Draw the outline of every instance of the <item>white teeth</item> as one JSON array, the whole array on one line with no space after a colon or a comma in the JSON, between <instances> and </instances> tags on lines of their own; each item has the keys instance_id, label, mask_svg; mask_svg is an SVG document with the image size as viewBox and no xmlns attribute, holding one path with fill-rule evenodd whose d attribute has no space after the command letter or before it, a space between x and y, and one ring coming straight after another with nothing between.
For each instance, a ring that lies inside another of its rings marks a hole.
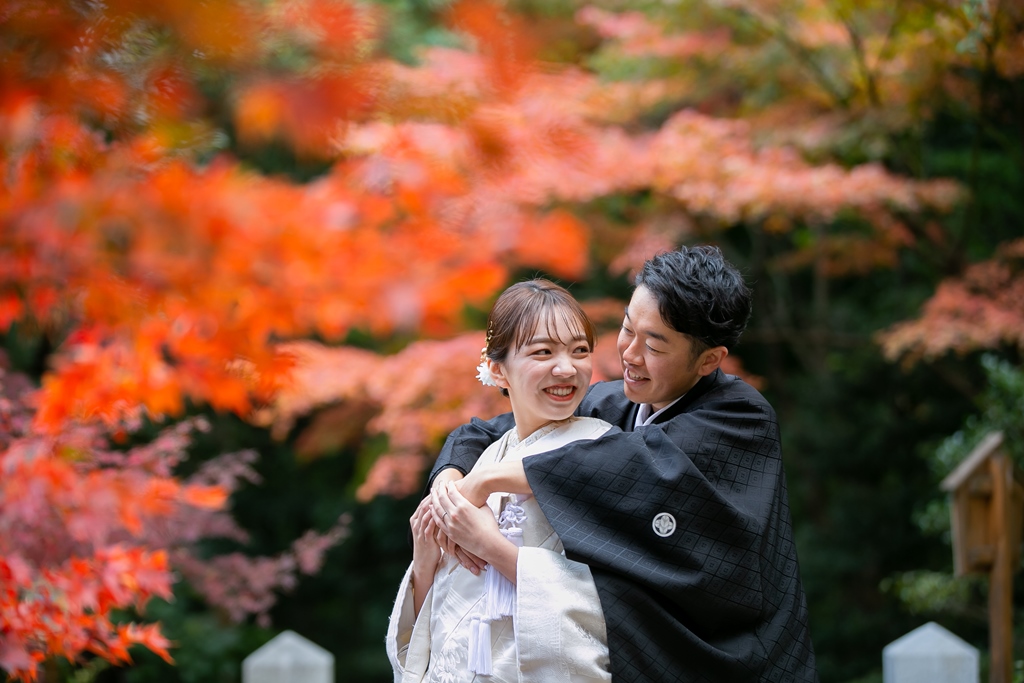
<instances>
[{"instance_id":1,"label":"white teeth","mask_svg":"<svg viewBox=\"0 0 1024 683\"><path fill-rule=\"evenodd\" d=\"M557 396L568 396L573 391L573 387L566 387L562 388L550 388L545 390Z\"/></svg>"},{"instance_id":2,"label":"white teeth","mask_svg":"<svg viewBox=\"0 0 1024 683\"><path fill-rule=\"evenodd\" d=\"M632 372L628 371L627 372L628 378L634 381L639 381L644 379L643 377L639 376Z\"/></svg>"}]
</instances>

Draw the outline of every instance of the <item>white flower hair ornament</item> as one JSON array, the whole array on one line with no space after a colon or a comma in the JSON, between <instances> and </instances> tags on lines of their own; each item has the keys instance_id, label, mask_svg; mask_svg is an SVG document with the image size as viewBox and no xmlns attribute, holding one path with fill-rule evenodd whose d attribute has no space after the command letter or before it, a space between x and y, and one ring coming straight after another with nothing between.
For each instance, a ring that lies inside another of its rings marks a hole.
<instances>
[{"instance_id":1,"label":"white flower hair ornament","mask_svg":"<svg viewBox=\"0 0 1024 683\"><path fill-rule=\"evenodd\" d=\"M498 386L489 364L489 360L486 356L487 347L485 346L481 352L482 359L480 363L477 367L477 374L476 378L483 386Z\"/></svg>"}]
</instances>

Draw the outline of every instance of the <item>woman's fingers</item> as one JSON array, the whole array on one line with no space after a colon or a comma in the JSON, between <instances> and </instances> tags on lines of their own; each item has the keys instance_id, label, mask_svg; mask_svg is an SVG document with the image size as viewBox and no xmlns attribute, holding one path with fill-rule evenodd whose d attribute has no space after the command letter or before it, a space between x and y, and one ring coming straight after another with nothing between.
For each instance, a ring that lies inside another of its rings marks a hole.
<instances>
[{"instance_id":1,"label":"woman's fingers","mask_svg":"<svg viewBox=\"0 0 1024 683\"><path fill-rule=\"evenodd\" d=\"M460 546L456 546L455 556L461 565L475 575L479 575L482 570L486 567L486 563L483 562L473 554L466 551Z\"/></svg>"},{"instance_id":2,"label":"woman's fingers","mask_svg":"<svg viewBox=\"0 0 1024 683\"><path fill-rule=\"evenodd\" d=\"M464 476L461 472L453 468L447 468L437 474L432 484L432 489L443 488L447 485L448 482L461 480Z\"/></svg>"},{"instance_id":3,"label":"woman's fingers","mask_svg":"<svg viewBox=\"0 0 1024 683\"><path fill-rule=\"evenodd\" d=\"M456 507L472 505L460 490L459 485L454 482L450 482L446 488L446 493L450 502Z\"/></svg>"},{"instance_id":4,"label":"woman's fingers","mask_svg":"<svg viewBox=\"0 0 1024 683\"><path fill-rule=\"evenodd\" d=\"M450 501L442 490L446 487L439 487L431 493L430 517L435 530L433 534L439 546L448 554L455 555L456 544L450 539L448 523L450 514L444 505L450 505Z\"/></svg>"},{"instance_id":5,"label":"woman's fingers","mask_svg":"<svg viewBox=\"0 0 1024 683\"><path fill-rule=\"evenodd\" d=\"M432 489L430 498L431 502L430 508L435 524L447 534L447 522L446 518L450 513L444 501L451 505L450 500L447 495L447 486L439 486Z\"/></svg>"},{"instance_id":6,"label":"woman's fingers","mask_svg":"<svg viewBox=\"0 0 1024 683\"><path fill-rule=\"evenodd\" d=\"M483 571L487 563L472 553L457 545L457 557L461 565L476 575Z\"/></svg>"},{"instance_id":7,"label":"woman's fingers","mask_svg":"<svg viewBox=\"0 0 1024 683\"><path fill-rule=\"evenodd\" d=\"M424 499L417 507L410 519L410 525L414 535L422 535L426 520L431 519L429 499Z\"/></svg>"}]
</instances>

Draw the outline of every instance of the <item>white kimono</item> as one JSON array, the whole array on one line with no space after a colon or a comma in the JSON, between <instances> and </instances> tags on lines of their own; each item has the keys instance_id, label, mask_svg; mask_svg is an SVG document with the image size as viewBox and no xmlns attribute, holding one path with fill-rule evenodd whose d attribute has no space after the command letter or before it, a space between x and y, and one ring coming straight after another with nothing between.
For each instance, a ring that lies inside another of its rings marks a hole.
<instances>
[{"instance_id":1,"label":"white kimono","mask_svg":"<svg viewBox=\"0 0 1024 683\"><path fill-rule=\"evenodd\" d=\"M386 650L394 670L394 683L466 683L477 680L495 683L576 683L611 680L604 614L588 566L565 558L562 544L533 497L494 493L486 501L496 517L511 506L522 529L522 545L518 557L513 615L490 622L490 675L477 674L470 668L470 638L481 616L486 622L486 573L497 571L489 567L477 577L462 567L455 558L444 556L419 614L414 620L410 565L402 581L387 632ZM599 419L574 417L546 425L519 443L514 427L483 453L476 466L553 450L574 441L596 439L611 427Z\"/></svg>"}]
</instances>

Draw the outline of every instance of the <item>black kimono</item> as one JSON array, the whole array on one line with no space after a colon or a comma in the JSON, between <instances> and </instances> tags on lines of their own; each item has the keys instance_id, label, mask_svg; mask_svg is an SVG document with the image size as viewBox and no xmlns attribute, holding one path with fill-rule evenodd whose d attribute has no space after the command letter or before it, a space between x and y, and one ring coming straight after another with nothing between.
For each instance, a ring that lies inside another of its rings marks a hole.
<instances>
[{"instance_id":1,"label":"black kimono","mask_svg":"<svg viewBox=\"0 0 1024 683\"><path fill-rule=\"evenodd\" d=\"M621 380L593 385L577 413L603 419L623 429L595 440L524 458L525 474L541 507L561 539L568 558L589 564L606 616L612 675L615 683L672 682L818 681L790 519L776 415L760 393L738 378L717 371L704 378L651 425L632 430L639 406L625 398ZM506 414L486 423L477 419L450 434L431 476L450 465L466 473L483 449L513 425Z\"/></svg>"}]
</instances>

